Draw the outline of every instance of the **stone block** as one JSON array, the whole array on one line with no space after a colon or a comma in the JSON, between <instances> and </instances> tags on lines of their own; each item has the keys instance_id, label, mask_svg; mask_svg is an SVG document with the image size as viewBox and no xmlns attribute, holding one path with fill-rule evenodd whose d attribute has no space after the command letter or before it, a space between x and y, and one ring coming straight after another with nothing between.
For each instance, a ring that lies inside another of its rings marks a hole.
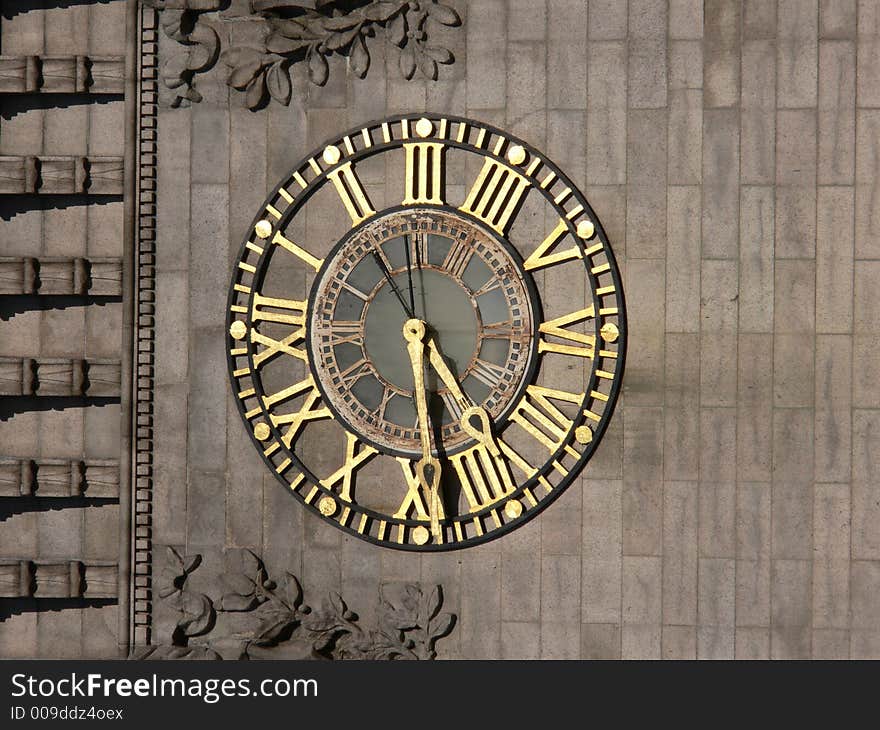
<instances>
[{"instance_id":1,"label":"stone block","mask_svg":"<svg viewBox=\"0 0 880 730\"><path fill-rule=\"evenodd\" d=\"M877 201L880 200L880 132L880 110L858 109L856 119L856 192L855 215L855 258L875 259L880 257L880 206Z\"/></svg>"},{"instance_id":2,"label":"stone block","mask_svg":"<svg viewBox=\"0 0 880 730\"><path fill-rule=\"evenodd\" d=\"M697 594L697 560L698 490L696 482L679 482L665 481L664 488L662 591L662 616L664 624L693 626L696 622Z\"/></svg>"},{"instance_id":3,"label":"stone block","mask_svg":"<svg viewBox=\"0 0 880 730\"><path fill-rule=\"evenodd\" d=\"M624 426L625 430L624 439L625 468L622 498L622 542L624 555L660 555L662 539L662 497L660 485L662 476L662 410L653 408L625 410Z\"/></svg>"},{"instance_id":4,"label":"stone block","mask_svg":"<svg viewBox=\"0 0 880 730\"><path fill-rule=\"evenodd\" d=\"M587 178L590 185L627 184L627 149L626 76L627 60L625 43L616 41L594 42L589 43L588 78L588 97L591 102L587 110ZM591 23L591 32L595 28Z\"/></svg>"},{"instance_id":5,"label":"stone block","mask_svg":"<svg viewBox=\"0 0 880 730\"><path fill-rule=\"evenodd\" d=\"M742 12L743 38L772 38L776 35L777 27L777 0L744 0Z\"/></svg>"},{"instance_id":6,"label":"stone block","mask_svg":"<svg viewBox=\"0 0 880 730\"><path fill-rule=\"evenodd\" d=\"M662 563L659 557L634 557L624 556L622 567L622 619L624 624L651 625L660 624L662 612Z\"/></svg>"},{"instance_id":7,"label":"stone block","mask_svg":"<svg viewBox=\"0 0 880 730\"><path fill-rule=\"evenodd\" d=\"M467 103L469 110L494 109L504 108L506 100L506 36L505 32L506 20L506 4L500 0L477 0L469 2L465 31L467 35L467 59L469 68L479 68L479 72L468 79Z\"/></svg>"},{"instance_id":8,"label":"stone block","mask_svg":"<svg viewBox=\"0 0 880 730\"><path fill-rule=\"evenodd\" d=\"M854 202L852 189L843 187L820 187L817 192L816 283L816 332L842 333L851 331L853 320L853 304L852 297L854 240L853 236Z\"/></svg>"},{"instance_id":9,"label":"stone block","mask_svg":"<svg viewBox=\"0 0 880 730\"><path fill-rule=\"evenodd\" d=\"M586 623L581 626L581 637L582 643L581 658L591 660L611 660L620 658L621 648L620 628L618 624Z\"/></svg>"},{"instance_id":10,"label":"stone block","mask_svg":"<svg viewBox=\"0 0 880 730\"><path fill-rule=\"evenodd\" d=\"M544 556L541 562L541 623L552 622L571 624L579 624L581 617L580 603L581 589L581 560L579 556L561 555Z\"/></svg>"},{"instance_id":11,"label":"stone block","mask_svg":"<svg viewBox=\"0 0 880 730\"><path fill-rule=\"evenodd\" d=\"M668 181L670 185L700 185L701 179L703 110L702 109L702 91L694 88L669 89L668 142Z\"/></svg>"},{"instance_id":12,"label":"stone block","mask_svg":"<svg viewBox=\"0 0 880 730\"><path fill-rule=\"evenodd\" d=\"M631 340L641 342L639 349L630 349L627 361L627 381L625 390L629 405L659 405L662 401L663 364L665 317L664 307L665 297L664 285L665 268L663 259L652 260L630 260L626 271L628 320Z\"/></svg>"},{"instance_id":13,"label":"stone block","mask_svg":"<svg viewBox=\"0 0 880 730\"><path fill-rule=\"evenodd\" d=\"M547 32L547 0L509 0L507 15L507 35L509 40L516 41L543 40Z\"/></svg>"},{"instance_id":14,"label":"stone block","mask_svg":"<svg viewBox=\"0 0 880 730\"><path fill-rule=\"evenodd\" d=\"M700 447L699 442L700 423L699 404L699 390L694 385L699 382L699 361L694 355L698 348L699 336L695 334L677 334L669 333L666 342L666 369L664 423L664 478L672 480L695 480L699 478Z\"/></svg>"},{"instance_id":15,"label":"stone block","mask_svg":"<svg viewBox=\"0 0 880 730\"><path fill-rule=\"evenodd\" d=\"M662 658L672 660L691 660L696 659L697 649L697 643L696 630L694 626L662 626Z\"/></svg>"},{"instance_id":16,"label":"stone block","mask_svg":"<svg viewBox=\"0 0 880 730\"><path fill-rule=\"evenodd\" d=\"M631 109L659 109L667 106L667 41L665 37L657 38L653 37L633 38L631 34L628 49L628 104Z\"/></svg>"},{"instance_id":17,"label":"stone block","mask_svg":"<svg viewBox=\"0 0 880 730\"><path fill-rule=\"evenodd\" d=\"M657 625L624 624L621 628L621 659L653 660L661 658L662 632L661 626Z\"/></svg>"},{"instance_id":18,"label":"stone block","mask_svg":"<svg viewBox=\"0 0 880 730\"><path fill-rule=\"evenodd\" d=\"M814 367L814 356L815 336L803 334L780 334L775 337L773 354L774 358L773 372L774 384L774 405L784 407L809 407L813 405Z\"/></svg>"},{"instance_id":19,"label":"stone block","mask_svg":"<svg viewBox=\"0 0 880 730\"><path fill-rule=\"evenodd\" d=\"M528 552L518 552L511 554L503 553L501 567L501 617L503 622L538 622L541 617L541 555Z\"/></svg>"},{"instance_id":20,"label":"stone block","mask_svg":"<svg viewBox=\"0 0 880 730\"><path fill-rule=\"evenodd\" d=\"M666 126L667 114L662 110L629 111L627 131L627 253L629 258L659 258L666 254L666 216L667 134Z\"/></svg>"},{"instance_id":21,"label":"stone block","mask_svg":"<svg viewBox=\"0 0 880 730\"><path fill-rule=\"evenodd\" d=\"M708 0L704 5L704 99L706 108L723 107L732 107L737 104L740 90L740 3L733 0Z\"/></svg>"},{"instance_id":22,"label":"stone block","mask_svg":"<svg viewBox=\"0 0 880 730\"><path fill-rule=\"evenodd\" d=\"M774 196L772 187L742 187L740 194L740 214L739 257L740 262L739 285L739 327L745 332L771 332L773 327L774 279Z\"/></svg>"},{"instance_id":23,"label":"stone block","mask_svg":"<svg viewBox=\"0 0 880 730\"><path fill-rule=\"evenodd\" d=\"M818 132L818 184L847 185L852 184L854 178L855 156L855 80L856 58L854 43L848 41L821 41L819 51Z\"/></svg>"},{"instance_id":24,"label":"stone block","mask_svg":"<svg viewBox=\"0 0 880 730\"><path fill-rule=\"evenodd\" d=\"M705 109L703 115L703 153L702 170L703 190L702 213L702 236L703 258L735 258L737 254L739 203L738 177L739 143L739 115L735 109Z\"/></svg>"},{"instance_id":25,"label":"stone block","mask_svg":"<svg viewBox=\"0 0 880 730\"><path fill-rule=\"evenodd\" d=\"M754 627L737 627L735 637L735 659L754 660L765 660L770 658L770 629Z\"/></svg>"},{"instance_id":26,"label":"stone block","mask_svg":"<svg viewBox=\"0 0 880 730\"><path fill-rule=\"evenodd\" d=\"M627 3L616 0L593 0L589 5L589 17L588 26L590 39L596 41L619 39L626 39L628 27L627 8Z\"/></svg>"},{"instance_id":27,"label":"stone block","mask_svg":"<svg viewBox=\"0 0 880 730\"><path fill-rule=\"evenodd\" d=\"M540 658L541 648L541 632L540 625L536 622L519 622L503 621L501 625L500 650L501 648L500 658L515 660L534 660Z\"/></svg>"},{"instance_id":28,"label":"stone block","mask_svg":"<svg viewBox=\"0 0 880 730\"><path fill-rule=\"evenodd\" d=\"M857 22L857 0L820 0L819 7L819 32L820 38L837 39L854 38L856 34Z\"/></svg>"},{"instance_id":29,"label":"stone block","mask_svg":"<svg viewBox=\"0 0 880 730\"><path fill-rule=\"evenodd\" d=\"M621 593L620 587L621 565L621 514L622 482L616 481L584 480L584 488L582 587L581 610L583 619L592 623L618 623L620 619Z\"/></svg>"},{"instance_id":30,"label":"stone block","mask_svg":"<svg viewBox=\"0 0 880 730\"><path fill-rule=\"evenodd\" d=\"M539 146L545 145L546 137L546 95L547 89L546 44L534 42L509 42L507 48L507 69L506 126L508 131Z\"/></svg>"},{"instance_id":31,"label":"stone block","mask_svg":"<svg viewBox=\"0 0 880 730\"><path fill-rule=\"evenodd\" d=\"M875 631L880 627L880 604L877 600L877 596L880 591L880 561L869 561L855 560L852 564L852 627L856 629L867 629Z\"/></svg>"},{"instance_id":32,"label":"stone block","mask_svg":"<svg viewBox=\"0 0 880 730\"><path fill-rule=\"evenodd\" d=\"M880 459L880 415L875 411L856 408L853 413L852 524L852 558L858 560L880 560L880 535L876 528L880 515L880 486L876 478L876 465Z\"/></svg>"},{"instance_id":33,"label":"stone block","mask_svg":"<svg viewBox=\"0 0 880 730\"><path fill-rule=\"evenodd\" d=\"M670 0L668 12L669 17L668 24L670 39L701 39L703 35L703 4L701 0Z\"/></svg>"},{"instance_id":34,"label":"stone block","mask_svg":"<svg viewBox=\"0 0 880 730\"><path fill-rule=\"evenodd\" d=\"M777 55L777 101L779 108L803 108L816 106L817 99L818 17L816 0L778 0Z\"/></svg>"},{"instance_id":35,"label":"stone block","mask_svg":"<svg viewBox=\"0 0 880 730\"><path fill-rule=\"evenodd\" d=\"M668 53L669 77L668 75L669 90L690 89L702 89L703 83L703 57L702 42L698 40L673 40L669 44Z\"/></svg>"},{"instance_id":36,"label":"stone block","mask_svg":"<svg viewBox=\"0 0 880 730\"><path fill-rule=\"evenodd\" d=\"M701 366L700 375L700 392L701 404L705 406L730 407L736 405L737 372L737 361L734 355L737 345L737 336L732 333L704 332L701 336L700 359Z\"/></svg>"}]
</instances>

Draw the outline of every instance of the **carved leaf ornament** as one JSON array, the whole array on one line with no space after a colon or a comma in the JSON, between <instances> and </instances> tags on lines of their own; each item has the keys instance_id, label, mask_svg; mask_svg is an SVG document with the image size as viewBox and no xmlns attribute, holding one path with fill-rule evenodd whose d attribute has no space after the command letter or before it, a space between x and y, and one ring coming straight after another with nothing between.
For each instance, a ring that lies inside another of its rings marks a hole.
<instances>
[{"instance_id":1,"label":"carved leaf ornament","mask_svg":"<svg viewBox=\"0 0 880 730\"><path fill-rule=\"evenodd\" d=\"M252 110L262 108L271 98L286 106L292 98L291 65L298 62L305 64L310 82L321 87L327 83L330 71L329 58L335 54L346 57L350 68L360 78L364 78L370 67L370 43L381 38L399 49L400 71L406 79L412 79L417 71L427 79L437 79L439 64L452 64L455 58L450 50L430 43L428 33L431 23L456 27L462 23L455 9L433 0L374 0L370 1L320 0L311 3L288 0L251 0L248 20L260 22L262 38L259 46L235 46L221 50L220 36L211 24L229 22L242 17L228 14L228 0L144 0L146 4L161 11L161 25L166 35L183 46L182 51L170 57L162 67L162 81L176 93L172 107L201 101L202 97L194 86L194 76L212 68L219 57L229 69L228 86L245 93L245 105Z\"/></svg>"}]
</instances>

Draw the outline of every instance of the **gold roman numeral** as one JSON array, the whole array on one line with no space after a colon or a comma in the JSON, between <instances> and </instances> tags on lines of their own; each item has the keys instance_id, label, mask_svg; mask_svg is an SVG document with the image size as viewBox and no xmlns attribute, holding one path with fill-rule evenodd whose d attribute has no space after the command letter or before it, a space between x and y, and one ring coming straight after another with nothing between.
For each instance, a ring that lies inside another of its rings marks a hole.
<instances>
[{"instance_id":1,"label":"gold roman numeral","mask_svg":"<svg viewBox=\"0 0 880 730\"><path fill-rule=\"evenodd\" d=\"M276 232L272 240L273 244L281 246L313 268L318 271L323 263L323 259L317 258L301 247L284 237L280 232Z\"/></svg>"},{"instance_id":2,"label":"gold roman numeral","mask_svg":"<svg viewBox=\"0 0 880 730\"><path fill-rule=\"evenodd\" d=\"M563 250L550 253L556 246L568 230L568 224L564 219L560 219L559 223L537 248L529 256L524 263L524 268L529 271L538 269L573 259L582 258L582 253L579 247L575 245Z\"/></svg>"},{"instance_id":3,"label":"gold roman numeral","mask_svg":"<svg viewBox=\"0 0 880 730\"><path fill-rule=\"evenodd\" d=\"M321 482L323 486L329 489L341 481L342 485L339 494L340 499L347 502L351 502L351 495L354 473L358 468L378 452L374 447L361 443L352 433L346 433L347 440L345 454L345 462L342 467Z\"/></svg>"},{"instance_id":4,"label":"gold roman numeral","mask_svg":"<svg viewBox=\"0 0 880 730\"><path fill-rule=\"evenodd\" d=\"M483 167L460 210L475 216L501 234L505 234L513 216L530 187L528 179L505 165L491 158L486 158Z\"/></svg>"},{"instance_id":5,"label":"gold roman numeral","mask_svg":"<svg viewBox=\"0 0 880 730\"><path fill-rule=\"evenodd\" d=\"M309 377L270 396L263 396L263 403L265 408L270 411L269 417L275 427L288 426L282 437L283 443L289 448L292 442L305 424L310 421L333 417L331 413L327 407L317 407L320 399L320 394L316 387L312 376ZM301 396L306 396L302 407L294 413L279 415L270 412L273 405Z\"/></svg>"},{"instance_id":6,"label":"gold roman numeral","mask_svg":"<svg viewBox=\"0 0 880 730\"><path fill-rule=\"evenodd\" d=\"M333 183L344 205L352 220L353 227L375 214L370 202L362 185L356 175L351 162L346 162L327 174Z\"/></svg>"},{"instance_id":7,"label":"gold roman numeral","mask_svg":"<svg viewBox=\"0 0 880 730\"><path fill-rule=\"evenodd\" d=\"M595 355L595 336L572 331L564 329L568 326L595 317L594 308L592 304L590 307L564 315L555 319L544 322L539 326L539 331L542 335L538 341L538 352L553 352L593 359ZM576 345L551 343L546 340L547 335L581 344Z\"/></svg>"},{"instance_id":8,"label":"gold roman numeral","mask_svg":"<svg viewBox=\"0 0 880 730\"><path fill-rule=\"evenodd\" d=\"M393 516L397 519L406 519L409 515L411 508L415 508L418 520L430 520L420 490L420 484L418 476L410 460L402 457L396 457L401 467L407 487L407 493L397 511Z\"/></svg>"},{"instance_id":9,"label":"gold roman numeral","mask_svg":"<svg viewBox=\"0 0 880 730\"><path fill-rule=\"evenodd\" d=\"M444 204L443 177L443 144L430 142L404 144L406 159L405 196L403 201L403 205L425 204L440 205Z\"/></svg>"},{"instance_id":10,"label":"gold roman numeral","mask_svg":"<svg viewBox=\"0 0 880 730\"><path fill-rule=\"evenodd\" d=\"M510 417L515 422L553 453L562 445L574 422L570 419L552 403L551 399L580 405L584 397L584 393L577 394L535 385L529 385L524 396L517 405ZM569 446L566 450L576 458L580 455Z\"/></svg>"},{"instance_id":11,"label":"gold roman numeral","mask_svg":"<svg viewBox=\"0 0 880 730\"><path fill-rule=\"evenodd\" d=\"M253 295L251 316L254 323L269 322L294 326L296 329L281 341L262 334L255 328L251 328L251 342L257 345L262 345L263 349L254 353L253 360L255 368L259 368L264 362L282 353L290 355L303 361L307 359L306 351L293 346L305 338L305 327L307 302L303 301L266 297L256 292Z\"/></svg>"},{"instance_id":12,"label":"gold roman numeral","mask_svg":"<svg viewBox=\"0 0 880 730\"><path fill-rule=\"evenodd\" d=\"M478 444L470 449L450 457L470 508L471 512L476 512L497 501L514 489L513 481L506 461L500 453L493 455L485 444Z\"/></svg>"}]
</instances>

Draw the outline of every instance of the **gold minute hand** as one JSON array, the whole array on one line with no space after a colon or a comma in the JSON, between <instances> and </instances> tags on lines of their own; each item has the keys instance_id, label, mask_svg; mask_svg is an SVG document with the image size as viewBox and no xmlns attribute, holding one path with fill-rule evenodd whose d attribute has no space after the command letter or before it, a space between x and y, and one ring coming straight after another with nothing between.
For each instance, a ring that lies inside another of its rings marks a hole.
<instances>
[{"instance_id":1,"label":"gold minute hand","mask_svg":"<svg viewBox=\"0 0 880 730\"><path fill-rule=\"evenodd\" d=\"M416 471L420 484L429 496L429 508L432 534L439 543L441 536L439 521L442 516L442 508L439 491L441 469L439 461L433 458L431 451L430 434L430 424L428 416L427 401L424 373L425 325L423 321L416 319L410 319L404 324L403 331L412 368L414 384L414 394L421 437L422 459L416 464Z\"/></svg>"}]
</instances>

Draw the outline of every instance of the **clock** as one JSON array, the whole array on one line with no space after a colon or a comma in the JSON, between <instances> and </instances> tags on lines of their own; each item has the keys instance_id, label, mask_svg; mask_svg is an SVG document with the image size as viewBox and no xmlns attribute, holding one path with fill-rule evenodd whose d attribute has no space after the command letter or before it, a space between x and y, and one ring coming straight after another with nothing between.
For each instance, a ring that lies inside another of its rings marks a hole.
<instances>
[{"instance_id":1,"label":"clock","mask_svg":"<svg viewBox=\"0 0 880 730\"><path fill-rule=\"evenodd\" d=\"M624 370L626 323L620 275L606 234L585 198L559 168L533 147L490 125L446 115L405 115L374 122L332 139L304 159L274 189L256 215L235 261L228 300L226 345L233 395L253 444L284 489L327 522L367 541L405 550L447 550L475 544L503 535L539 513L576 479L596 449L613 413Z\"/></svg>"}]
</instances>

